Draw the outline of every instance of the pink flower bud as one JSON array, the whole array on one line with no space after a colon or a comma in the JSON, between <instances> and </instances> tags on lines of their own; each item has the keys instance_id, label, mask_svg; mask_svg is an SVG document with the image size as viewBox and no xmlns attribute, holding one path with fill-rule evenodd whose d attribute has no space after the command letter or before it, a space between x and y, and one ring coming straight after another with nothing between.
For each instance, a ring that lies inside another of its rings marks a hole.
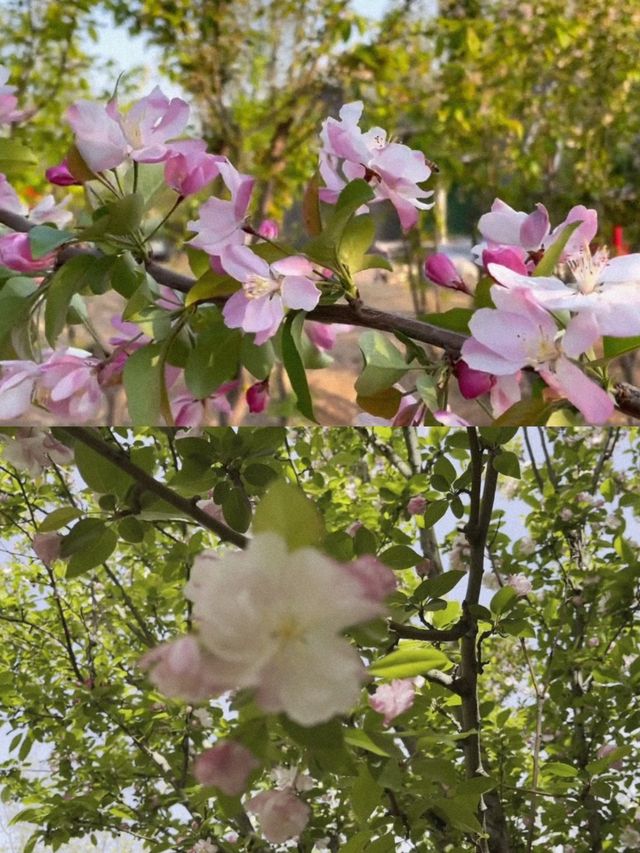
<instances>
[{"instance_id":1,"label":"pink flower bud","mask_svg":"<svg viewBox=\"0 0 640 853\"><path fill-rule=\"evenodd\" d=\"M261 413L266 409L269 399L269 382L268 378L260 382L253 384L246 392L246 399L250 413Z\"/></svg>"},{"instance_id":2,"label":"pink flower bud","mask_svg":"<svg viewBox=\"0 0 640 853\"><path fill-rule=\"evenodd\" d=\"M60 164L51 167L46 170L45 175L48 181L53 184L59 186L81 185L81 181L77 180L75 176L71 172L68 167L67 161L65 158Z\"/></svg>"},{"instance_id":3,"label":"pink flower bud","mask_svg":"<svg viewBox=\"0 0 640 853\"><path fill-rule=\"evenodd\" d=\"M360 585L364 596L371 601L382 604L387 597L396 590L396 579L392 570L371 555L363 555L354 561L343 566Z\"/></svg>"},{"instance_id":4,"label":"pink flower bud","mask_svg":"<svg viewBox=\"0 0 640 853\"><path fill-rule=\"evenodd\" d=\"M375 692L369 698L369 704L375 711L384 715L383 723L386 727L397 717L409 709L413 704L415 697L415 685L413 679L394 679L388 684L380 685Z\"/></svg>"},{"instance_id":5,"label":"pink flower bud","mask_svg":"<svg viewBox=\"0 0 640 853\"><path fill-rule=\"evenodd\" d=\"M272 219L264 219L257 230L258 234L268 240L274 240L278 238L280 231L278 223Z\"/></svg>"},{"instance_id":6,"label":"pink flower bud","mask_svg":"<svg viewBox=\"0 0 640 853\"><path fill-rule=\"evenodd\" d=\"M426 499L421 496L414 496L408 501L406 509L410 516L423 515L426 509L427 503Z\"/></svg>"},{"instance_id":7,"label":"pink flower bud","mask_svg":"<svg viewBox=\"0 0 640 853\"><path fill-rule=\"evenodd\" d=\"M49 532L47 533L39 533L34 536L32 544L34 551L38 557L45 565L50 566L60 555L60 549L62 538L57 532Z\"/></svg>"},{"instance_id":8,"label":"pink flower bud","mask_svg":"<svg viewBox=\"0 0 640 853\"><path fill-rule=\"evenodd\" d=\"M457 378L460 392L465 399L473 399L484 394L489 392L496 383L496 377L491 374L471 368L464 360L459 360L454 367L454 373Z\"/></svg>"},{"instance_id":9,"label":"pink flower bud","mask_svg":"<svg viewBox=\"0 0 640 853\"><path fill-rule=\"evenodd\" d=\"M519 274L528 275L529 272L525 263L526 253L518 247L498 246L484 249L482 256L483 265L487 270L490 263L495 263L506 267Z\"/></svg>"},{"instance_id":10,"label":"pink flower bud","mask_svg":"<svg viewBox=\"0 0 640 853\"><path fill-rule=\"evenodd\" d=\"M311 812L309 806L297 797L290 787L282 790L262 791L245 804L246 810L258 816L262 833L267 840L273 843L282 843L299 836L308 823Z\"/></svg>"},{"instance_id":11,"label":"pink flower bud","mask_svg":"<svg viewBox=\"0 0 640 853\"><path fill-rule=\"evenodd\" d=\"M443 253L434 253L425 259L424 268L425 276L434 283L439 286L468 293L468 288L462 280L460 275L456 267L447 255Z\"/></svg>"},{"instance_id":12,"label":"pink flower bud","mask_svg":"<svg viewBox=\"0 0 640 853\"><path fill-rule=\"evenodd\" d=\"M229 796L238 796L245 791L250 773L261 765L249 749L239 743L230 740L221 742L199 755L194 766L194 776L201 784L214 786Z\"/></svg>"}]
</instances>

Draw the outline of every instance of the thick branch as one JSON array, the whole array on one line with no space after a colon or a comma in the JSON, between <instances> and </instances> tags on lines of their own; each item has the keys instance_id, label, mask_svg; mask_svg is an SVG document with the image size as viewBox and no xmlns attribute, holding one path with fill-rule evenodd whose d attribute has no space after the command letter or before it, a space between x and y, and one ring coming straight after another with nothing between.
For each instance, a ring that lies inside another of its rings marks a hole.
<instances>
[{"instance_id":1,"label":"thick branch","mask_svg":"<svg viewBox=\"0 0 640 853\"><path fill-rule=\"evenodd\" d=\"M170 488L152 477L129 459L126 455L103 440L96 430L80 427L71 427L61 430L75 441L80 441L136 480L145 490L154 494L177 509L182 513L192 518L203 527L213 532L221 539L243 548L248 544L247 538L221 522L213 518L197 506L195 501L190 500L179 495Z\"/></svg>"}]
</instances>

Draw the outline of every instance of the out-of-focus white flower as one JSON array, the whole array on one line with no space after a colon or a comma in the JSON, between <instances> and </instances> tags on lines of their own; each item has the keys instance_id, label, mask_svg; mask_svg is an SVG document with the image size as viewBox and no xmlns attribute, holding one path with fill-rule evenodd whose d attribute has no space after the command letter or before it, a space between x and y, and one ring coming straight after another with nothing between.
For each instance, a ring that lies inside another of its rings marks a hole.
<instances>
[{"instance_id":1,"label":"out-of-focus white flower","mask_svg":"<svg viewBox=\"0 0 640 853\"><path fill-rule=\"evenodd\" d=\"M310 807L296 796L291 787L280 790L263 791L245 803L246 810L256 815L260 823L261 832L267 840L273 843L282 843L299 836L308 823L311 812Z\"/></svg>"},{"instance_id":2,"label":"out-of-focus white flower","mask_svg":"<svg viewBox=\"0 0 640 853\"><path fill-rule=\"evenodd\" d=\"M528 595L532 590L532 584L526 576L522 574L516 574L509 577L507 584L515 591L517 596L522 597Z\"/></svg>"}]
</instances>

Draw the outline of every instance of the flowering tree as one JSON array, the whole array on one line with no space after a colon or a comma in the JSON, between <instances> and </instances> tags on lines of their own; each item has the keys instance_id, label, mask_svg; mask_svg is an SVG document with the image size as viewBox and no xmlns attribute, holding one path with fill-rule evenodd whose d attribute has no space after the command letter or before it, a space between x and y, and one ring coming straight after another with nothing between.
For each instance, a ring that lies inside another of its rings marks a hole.
<instances>
[{"instance_id":1,"label":"flowering tree","mask_svg":"<svg viewBox=\"0 0 640 853\"><path fill-rule=\"evenodd\" d=\"M633 703L640 675L637 644L638 582L636 542L638 437L636 430L401 429L207 430L200 434L148 429L137 431L69 427L53 431L4 430L0 475L4 581L0 606L0 712L10 743L0 769L4 800L24 804L16 819L35 824L27 852L41 839L56 850L71 839L102 831L130 835L152 851L318 850L373 851L589 851L637 849L640 837L632 791L640 723Z\"/></svg>"},{"instance_id":2,"label":"flowering tree","mask_svg":"<svg viewBox=\"0 0 640 853\"><path fill-rule=\"evenodd\" d=\"M253 412L266 408L273 365L283 363L300 415L316 420L305 371L320 367L333 339L322 324L351 324L368 328L359 341L365 366L355 385L359 405L367 415L405 424L467 422L449 409L449 387L453 380L463 397L479 400L479 417L501 425L568 422L606 423L617 407L636 415L638 391L609 379L608 364L640 343L640 314L636 305L640 255L609 258L605 247L591 254L598 224L595 211L578 204L554 228L542 203L527 215L498 200L477 224L483 240L473 249L482 275L473 295L447 257L428 257L424 272L435 285L468 293L473 306L412 318L386 314L364 306L358 290L358 274L370 269L391 269L388 259L370 251L376 237L370 207L390 202L404 231L416 228L420 211L429 210L431 165L423 153L388 139L381 127L361 131L362 102L348 104L324 122L320 135L318 172L304 196L304 218L310 238L296 248L279 239L275 222L250 223L254 178L239 172L227 157L208 153L203 140L185 136L190 106L180 98L168 99L158 87L125 110L115 98L105 104L79 100L66 114L76 142L62 162L46 171L55 186L84 186L86 207L74 229L68 203L48 195L30 210L4 175L0 182L0 220L13 231L0 237L1 315L0 334L7 356L1 363L0 394L5 420L19 419L36 404L55 421L104 421L109 389L124 384L131 421L193 427L210 422L215 411L226 413L242 368L252 377L247 399ZM185 246L194 278L161 267L153 259L149 243L180 205L215 182L219 189L201 204L187 226L194 235ZM83 297L115 291L125 302L113 321L117 331L107 344L95 331ZM10 126L24 120L12 86L4 85L0 94L3 122ZM86 351L60 343L67 324L83 325L93 341ZM17 169L33 156L12 138L6 141L5 166ZM149 220L157 209L164 213L152 228ZM390 332L401 344L401 350L380 331Z\"/></svg>"}]
</instances>

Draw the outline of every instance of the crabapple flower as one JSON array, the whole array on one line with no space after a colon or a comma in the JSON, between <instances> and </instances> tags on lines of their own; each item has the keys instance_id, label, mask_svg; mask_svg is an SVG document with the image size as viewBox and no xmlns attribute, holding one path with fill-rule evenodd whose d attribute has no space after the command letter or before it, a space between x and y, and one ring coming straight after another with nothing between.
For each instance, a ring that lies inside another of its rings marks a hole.
<instances>
[{"instance_id":1,"label":"crabapple flower","mask_svg":"<svg viewBox=\"0 0 640 853\"><path fill-rule=\"evenodd\" d=\"M358 101L344 105L339 112L339 121L329 116L323 124L321 134L320 172L326 184L320 191L320 198L327 203L335 203L340 192L347 182L359 178L369 181L375 193L376 201L388 199L396 209L403 229L408 230L416 224L418 217L417 209L429 209L433 206L418 199L431 197L433 193L422 190L418 184L429 179L431 172L423 153L398 143L388 142L385 130L375 127L363 134L358 125L363 111L363 103Z\"/></svg>"},{"instance_id":2,"label":"crabapple flower","mask_svg":"<svg viewBox=\"0 0 640 853\"><path fill-rule=\"evenodd\" d=\"M25 470L33 478L39 477L42 471L53 463L60 465L69 464L73 459L73 452L63 444L55 439L49 432L36 429L21 430L15 438L7 440L2 450L4 458L18 470Z\"/></svg>"},{"instance_id":3,"label":"crabapple flower","mask_svg":"<svg viewBox=\"0 0 640 853\"><path fill-rule=\"evenodd\" d=\"M227 395L239 385L237 381L224 383L209 396L203 399L195 398L191 392L180 387L170 391L170 404L175 426L184 427L197 427L206 425L214 419L216 413L231 414L231 407Z\"/></svg>"},{"instance_id":4,"label":"crabapple flower","mask_svg":"<svg viewBox=\"0 0 640 853\"><path fill-rule=\"evenodd\" d=\"M423 515L426 509L427 503L426 499L421 496L414 496L408 501L406 509L410 516Z\"/></svg>"},{"instance_id":5,"label":"crabapple flower","mask_svg":"<svg viewBox=\"0 0 640 853\"><path fill-rule=\"evenodd\" d=\"M57 532L48 532L35 534L32 543L33 550L42 562L49 566L59 558L62 538Z\"/></svg>"},{"instance_id":6,"label":"crabapple flower","mask_svg":"<svg viewBox=\"0 0 640 853\"><path fill-rule=\"evenodd\" d=\"M245 803L246 810L257 816L260 824L260 829L265 838L272 843L283 843L299 836L308 823L311 813L311 808L297 796L291 788L287 788L280 790L262 791Z\"/></svg>"},{"instance_id":7,"label":"crabapple flower","mask_svg":"<svg viewBox=\"0 0 640 853\"><path fill-rule=\"evenodd\" d=\"M261 413L266 409L269 398L269 381L268 378L260 382L253 384L246 392L246 398L247 404L251 413Z\"/></svg>"},{"instance_id":8,"label":"crabapple flower","mask_svg":"<svg viewBox=\"0 0 640 853\"><path fill-rule=\"evenodd\" d=\"M487 271L490 264L499 264L525 276L528 275L528 269L525 261L527 256L526 252L518 247L508 246L496 246L492 248L485 248L482 253L482 264Z\"/></svg>"},{"instance_id":9,"label":"crabapple flower","mask_svg":"<svg viewBox=\"0 0 640 853\"><path fill-rule=\"evenodd\" d=\"M468 293L469 291L460 274L450 258L445 253L433 253L426 258L424 265L424 273L427 278L435 284L439 286Z\"/></svg>"},{"instance_id":10,"label":"crabapple flower","mask_svg":"<svg viewBox=\"0 0 640 853\"><path fill-rule=\"evenodd\" d=\"M0 380L0 406L3 421L9 421L18 419L30 408L37 380L42 372L42 366L30 361L19 360L0 362L2 373Z\"/></svg>"},{"instance_id":11,"label":"crabapple flower","mask_svg":"<svg viewBox=\"0 0 640 853\"><path fill-rule=\"evenodd\" d=\"M606 422L613 412L613 403L608 394L580 370L570 359L575 359L591 347L600 334L591 314L585 313L571 319L563 335L558 329L552 316L537 304L530 288L508 290L494 285L490 291L497 309L479 309L468 323L472 336L462 346L462 357L471 368L502 376L512 375L525 366L533 368L556 393L567 398L583 415L588 423L597 424Z\"/></svg>"},{"instance_id":12,"label":"crabapple flower","mask_svg":"<svg viewBox=\"0 0 640 853\"><path fill-rule=\"evenodd\" d=\"M385 599L396 590L396 579L394 573L384 564L372 555L364 555L351 562L344 565L344 570L359 584L361 592L365 598L375 606L382 607Z\"/></svg>"},{"instance_id":13,"label":"crabapple flower","mask_svg":"<svg viewBox=\"0 0 640 853\"><path fill-rule=\"evenodd\" d=\"M55 253L50 253L38 259L34 259L31 250L28 234L16 232L0 236L0 265L19 272L40 272L50 268L55 261Z\"/></svg>"},{"instance_id":14,"label":"crabapple flower","mask_svg":"<svg viewBox=\"0 0 640 853\"><path fill-rule=\"evenodd\" d=\"M26 214L27 210L26 206L20 200L15 190L4 174L0 172L0 207L5 210L21 215Z\"/></svg>"},{"instance_id":15,"label":"crabapple flower","mask_svg":"<svg viewBox=\"0 0 640 853\"><path fill-rule=\"evenodd\" d=\"M640 335L640 253L632 254L609 259L606 250L599 250L593 256L587 247L580 255L567 263L575 281L566 283L555 277L529 277L498 265L490 265L490 273L499 284L509 289L528 288L537 302L549 311L568 310L574 312L587 312L593 315L601 334L616 337Z\"/></svg>"},{"instance_id":16,"label":"crabapple flower","mask_svg":"<svg viewBox=\"0 0 640 853\"><path fill-rule=\"evenodd\" d=\"M198 702L226 692L233 687L233 680L229 672L224 673L224 664L214 656L204 650L193 635L186 635L154 648L145 653L139 661L138 666L142 669L148 671L149 680L165 695L191 702Z\"/></svg>"},{"instance_id":17,"label":"crabapple flower","mask_svg":"<svg viewBox=\"0 0 640 853\"><path fill-rule=\"evenodd\" d=\"M369 696L369 705L377 712L384 715L383 724L387 727L397 717L412 707L415 699L415 684L413 679L394 679L388 684L379 685L374 694Z\"/></svg>"},{"instance_id":18,"label":"crabapple flower","mask_svg":"<svg viewBox=\"0 0 640 853\"><path fill-rule=\"evenodd\" d=\"M53 352L41 366L42 372L39 382L41 388L46 390L46 407L54 415L79 422L83 422L95 416L104 399L103 392L98 379L98 374L101 362L86 351L73 348Z\"/></svg>"},{"instance_id":19,"label":"crabapple flower","mask_svg":"<svg viewBox=\"0 0 640 853\"><path fill-rule=\"evenodd\" d=\"M190 240L190 244L213 256L219 256L226 247L244 243L244 233L242 229L245 220L253 189L254 179L237 171L227 159L224 158L218 162L219 173L231 195L229 201L213 197L207 200L199 209L199 219L187 222L187 228L198 233Z\"/></svg>"},{"instance_id":20,"label":"crabapple flower","mask_svg":"<svg viewBox=\"0 0 640 853\"><path fill-rule=\"evenodd\" d=\"M228 796L238 796L245 791L250 773L259 767L260 763L249 749L240 743L229 740L217 743L214 747L206 750L197 757L194 767L194 775L198 782L204 785L211 785L216 787Z\"/></svg>"},{"instance_id":21,"label":"crabapple flower","mask_svg":"<svg viewBox=\"0 0 640 853\"><path fill-rule=\"evenodd\" d=\"M53 184L59 186L81 185L82 182L75 178L69 169L67 159L65 158L57 165L50 167L45 171L45 175L48 181Z\"/></svg>"},{"instance_id":22,"label":"crabapple flower","mask_svg":"<svg viewBox=\"0 0 640 853\"><path fill-rule=\"evenodd\" d=\"M191 139L174 142L169 145L169 154L165 162L164 176L166 184L184 197L197 193L218 176L219 172L218 164L226 158L208 153L206 149L206 144L203 140Z\"/></svg>"},{"instance_id":23,"label":"crabapple flower","mask_svg":"<svg viewBox=\"0 0 640 853\"><path fill-rule=\"evenodd\" d=\"M446 410L440 410L433 412L433 417L441 424L451 427L471 426L470 422L448 409Z\"/></svg>"},{"instance_id":24,"label":"crabapple flower","mask_svg":"<svg viewBox=\"0 0 640 853\"><path fill-rule=\"evenodd\" d=\"M507 585L513 589L518 597L524 597L531 593L532 589L532 584L526 576L522 574L518 574L508 577Z\"/></svg>"},{"instance_id":25,"label":"crabapple flower","mask_svg":"<svg viewBox=\"0 0 640 853\"><path fill-rule=\"evenodd\" d=\"M478 222L478 228L483 238L491 244L496 244L502 246L516 246L528 251L539 249L550 231L550 225L548 213L543 204L537 204L535 210L530 214L520 211L516 211L500 199L496 198L493 203L490 212L483 215Z\"/></svg>"},{"instance_id":26,"label":"crabapple flower","mask_svg":"<svg viewBox=\"0 0 640 853\"><path fill-rule=\"evenodd\" d=\"M168 99L157 85L151 93L135 102L126 113L117 115L123 136L130 147L132 160L144 163L157 163L166 159L171 149L167 144L168 140L176 138L184 131L189 119L189 105L179 97Z\"/></svg>"},{"instance_id":27,"label":"crabapple flower","mask_svg":"<svg viewBox=\"0 0 640 853\"><path fill-rule=\"evenodd\" d=\"M233 294L227 301L223 309L223 315L226 325L231 328L241 328L246 332L255 333L255 344L260 345L276 333L288 308L309 311L317 306L321 293L309 277L313 272L311 261L299 256L290 256L270 265L246 246L229 246L221 257L221 263L228 274L242 283L242 289Z\"/></svg>"},{"instance_id":28,"label":"crabapple flower","mask_svg":"<svg viewBox=\"0 0 640 853\"><path fill-rule=\"evenodd\" d=\"M304 327L306 334L313 345L320 349L330 350L335 346L338 334L340 334L352 331L353 327L347 324L326 324L307 320Z\"/></svg>"},{"instance_id":29,"label":"crabapple flower","mask_svg":"<svg viewBox=\"0 0 640 853\"><path fill-rule=\"evenodd\" d=\"M75 144L84 161L91 170L97 173L119 166L127 158L129 147L119 123L117 109L113 101L106 105L84 100L80 100L67 109L67 119L75 134Z\"/></svg>"},{"instance_id":30,"label":"crabapple flower","mask_svg":"<svg viewBox=\"0 0 640 853\"><path fill-rule=\"evenodd\" d=\"M347 627L367 621L385 612L377 590L366 590L361 580L342 565L309 547L289 552L282 538L274 533L261 533L253 537L245 551L225 554L219 558L212 552L204 551L195 560L185 595L193 601L193 616L201 645L220 661L222 674L232 679L234 689L249 688L254 690L257 703L267 714L283 712L297 724L311 726L347 712L357 703L361 684L366 677L365 668L356 650L341 634Z\"/></svg>"},{"instance_id":31,"label":"crabapple flower","mask_svg":"<svg viewBox=\"0 0 640 853\"><path fill-rule=\"evenodd\" d=\"M28 217L30 221L37 224L50 223L62 228L73 220L73 214L65 208L71 200L71 195L66 196L61 202L57 203L53 195L50 194L43 197L39 203L29 212Z\"/></svg>"}]
</instances>

